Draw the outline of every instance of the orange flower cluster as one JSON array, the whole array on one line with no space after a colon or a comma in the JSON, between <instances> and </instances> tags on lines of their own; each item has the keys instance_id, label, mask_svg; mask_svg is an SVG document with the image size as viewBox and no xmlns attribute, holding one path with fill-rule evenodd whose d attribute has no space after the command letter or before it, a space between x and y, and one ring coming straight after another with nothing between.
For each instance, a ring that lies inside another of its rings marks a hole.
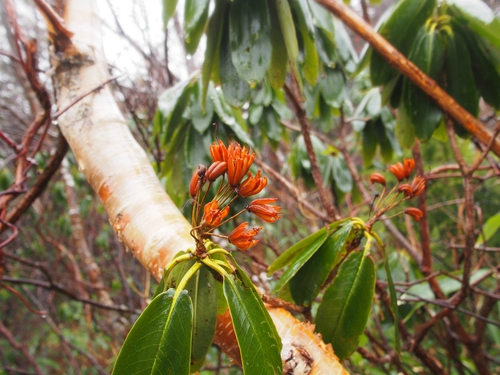
<instances>
[{"instance_id":1,"label":"orange flower cluster","mask_svg":"<svg viewBox=\"0 0 500 375\"><path fill-rule=\"evenodd\" d=\"M266 198L256 199L247 205L244 210L227 219L231 204L237 197L246 198L258 194L266 187L268 181L266 177L262 177L260 169L255 176L249 170L255 158L255 154L250 152L247 148L237 143L231 143L228 148L220 139L210 146L210 152L213 162L208 168L202 165L197 168L192 177L189 188L190 194L194 201L194 206L192 216L193 229L192 233L197 243L201 248L204 239L212 235L227 238L230 242L241 250L245 250L255 245L259 241L254 238L262 228L256 228L245 230L248 223L241 224L231 232L229 236L214 234L213 230L233 219L246 211L256 215L267 222L272 223L280 218L279 212L281 207L273 205L278 198ZM209 186L222 176L222 181L216 194L211 202L204 204L204 199L208 193L202 194L203 187L208 182ZM200 221L201 208L203 206L203 214Z\"/></svg>"},{"instance_id":2,"label":"orange flower cluster","mask_svg":"<svg viewBox=\"0 0 500 375\"><path fill-rule=\"evenodd\" d=\"M398 181L398 183L390 192L386 194L386 179L381 173L375 172L370 175L370 180L371 184L381 184L384 188L378 202L382 207L377 204L372 221L372 223L388 211L393 208L402 201L419 196L425 190L426 184L425 178L421 176L416 176L410 183L409 179L415 167L415 160L412 158L405 158L403 162L404 163L398 162L389 166L387 170L394 175ZM418 222L423 217L423 213L418 208L410 207L404 211L404 213L410 215ZM394 192L397 194L391 199L384 199Z\"/></svg>"}]
</instances>

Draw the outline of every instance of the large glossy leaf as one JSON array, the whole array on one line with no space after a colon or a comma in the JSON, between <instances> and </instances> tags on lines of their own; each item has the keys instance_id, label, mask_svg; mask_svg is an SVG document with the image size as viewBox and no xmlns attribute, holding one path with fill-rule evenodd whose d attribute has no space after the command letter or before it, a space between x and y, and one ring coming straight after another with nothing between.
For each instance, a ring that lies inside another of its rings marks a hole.
<instances>
[{"instance_id":1,"label":"large glossy leaf","mask_svg":"<svg viewBox=\"0 0 500 375\"><path fill-rule=\"evenodd\" d=\"M269 0L268 5L271 23L271 38L272 50L271 61L268 72L268 75L270 83L273 88L278 89L284 85L287 73L288 60L287 49L278 19L278 13L276 7L276 0Z\"/></svg>"},{"instance_id":2,"label":"large glossy leaf","mask_svg":"<svg viewBox=\"0 0 500 375\"><path fill-rule=\"evenodd\" d=\"M346 193L351 192L353 185L353 181L352 176L346 164L344 157L340 153L332 158L332 170L333 178L335 182L336 186L341 192Z\"/></svg>"},{"instance_id":3,"label":"large glossy leaf","mask_svg":"<svg viewBox=\"0 0 500 375\"><path fill-rule=\"evenodd\" d=\"M472 68L476 84L479 92L485 101L496 109L500 109L500 90L498 89L500 86L500 64L495 64L494 52L491 47L485 44L482 39L465 28L461 28L460 31L466 42L471 55Z\"/></svg>"},{"instance_id":4,"label":"large glossy leaf","mask_svg":"<svg viewBox=\"0 0 500 375\"><path fill-rule=\"evenodd\" d=\"M313 19L311 11L307 0L290 0L290 3L299 20L299 24L304 25L308 33L310 38L314 40L315 35Z\"/></svg>"},{"instance_id":5,"label":"large glossy leaf","mask_svg":"<svg viewBox=\"0 0 500 375\"><path fill-rule=\"evenodd\" d=\"M354 73L355 70L358 63L358 56L355 50L350 37L343 23L339 19L334 19L335 37L335 44L344 66L345 71L349 73Z\"/></svg>"},{"instance_id":6,"label":"large glossy leaf","mask_svg":"<svg viewBox=\"0 0 500 375\"><path fill-rule=\"evenodd\" d=\"M407 79L406 77L403 84L403 96L402 101L414 127L416 136L422 141L426 141L430 139L433 133L440 123L442 116L442 110L431 98ZM439 31L429 30L425 27L422 27L418 36L415 40L409 55L409 59L413 61L421 70L431 78L437 80L442 73L442 69L444 62L444 57L445 47L438 35Z\"/></svg>"},{"instance_id":7,"label":"large glossy leaf","mask_svg":"<svg viewBox=\"0 0 500 375\"><path fill-rule=\"evenodd\" d=\"M202 91L203 89L201 80L198 80L197 84L193 88L191 92L192 93L191 106L191 120L195 129L202 135L209 127L212 123L214 113L213 106L211 101L206 102L204 110L203 111L202 98Z\"/></svg>"},{"instance_id":8,"label":"large glossy leaf","mask_svg":"<svg viewBox=\"0 0 500 375\"><path fill-rule=\"evenodd\" d=\"M261 120L261 127L268 139L275 143L279 143L282 138L283 130L280 124L277 116L275 111L271 107L267 107L263 109L263 114Z\"/></svg>"},{"instance_id":9,"label":"large glossy leaf","mask_svg":"<svg viewBox=\"0 0 500 375\"><path fill-rule=\"evenodd\" d=\"M290 64L292 70L301 84L300 77L297 64L298 58L298 42L297 38L295 25L290 7L288 0L274 0L276 4L279 22L287 51L288 57Z\"/></svg>"},{"instance_id":10,"label":"large glossy leaf","mask_svg":"<svg viewBox=\"0 0 500 375\"><path fill-rule=\"evenodd\" d=\"M219 73L224 96L227 102L234 107L241 107L248 99L250 92L250 85L240 77L233 64L229 42L230 37L229 34L229 25L227 22L223 28L219 56Z\"/></svg>"},{"instance_id":11,"label":"large glossy leaf","mask_svg":"<svg viewBox=\"0 0 500 375\"><path fill-rule=\"evenodd\" d=\"M268 273L269 275L276 271L285 267L289 265L295 261L301 254L309 250L310 248L317 247L316 251L324 242L328 238L328 233L327 228L323 227L318 231L314 233L303 239L288 249L278 258L269 266Z\"/></svg>"},{"instance_id":12,"label":"large glossy leaf","mask_svg":"<svg viewBox=\"0 0 500 375\"><path fill-rule=\"evenodd\" d=\"M375 135L380 146L380 153L385 163L389 163L391 160L394 152L392 144L387 135L387 131L380 116L373 122L374 124Z\"/></svg>"},{"instance_id":13,"label":"large glossy leaf","mask_svg":"<svg viewBox=\"0 0 500 375\"><path fill-rule=\"evenodd\" d=\"M171 18L175 12L176 7L178 2L178 0L163 0L163 25L166 30L166 28L168 23Z\"/></svg>"},{"instance_id":14,"label":"large glossy leaf","mask_svg":"<svg viewBox=\"0 0 500 375\"><path fill-rule=\"evenodd\" d=\"M201 37L205 29L208 16L209 4L209 0L185 0L184 23L184 30L185 34L184 38L187 52L193 54L197 48Z\"/></svg>"},{"instance_id":15,"label":"large glossy leaf","mask_svg":"<svg viewBox=\"0 0 500 375\"><path fill-rule=\"evenodd\" d=\"M319 5L316 1L312 0L308 0L309 8L313 17L313 21L316 26L320 28L324 33L331 45L335 45L335 32L334 19L331 13L326 10L323 6Z\"/></svg>"},{"instance_id":16,"label":"large glossy leaf","mask_svg":"<svg viewBox=\"0 0 500 375\"><path fill-rule=\"evenodd\" d=\"M474 116L477 116L478 110L479 95L477 91L472 69L469 50L463 38L459 32L454 32L452 36L449 36L448 47L446 53L446 90L457 102ZM462 137L466 137L470 134L459 124L454 121L456 133Z\"/></svg>"},{"instance_id":17,"label":"large glossy leaf","mask_svg":"<svg viewBox=\"0 0 500 375\"><path fill-rule=\"evenodd\" d=\"M222 27L224 23L224 18L226 6L226 1L216 1L215 8L209 22L207 30L207 43L205 53L205 57L202 66L202 78L203 88L201 97L202 109L205 109L206 98L209 88L209 84L212 74L216 58L218 59L220 44L220 40L222 32Z\"/></svg>"},{"instance_id":18,"label":"large glossy leaf","mask_svg":"<svg viewBox=\"0 0 500 375\"><path fill-rule=\"evenodd\" d=\"M432 13L436 5L436 0L402 0L396 6L387 20L383 23L378 31L385 38L404 55L408 54L411 42L415 37L419 28L424 24L426 20ZM370 73L373 84L377 86L389 83L398 73L395 69L388 64L382 56L375 51L372 52L370 64Z\"/></svg>"},{"instance_id":19,"label":"large glossy leaf","mask_svg":"<svg viewBox=\"0 0 500 375\"><path fill-rule=\"evenodd\" d=\"M143 312L135 323L128 335L119 354L112 375L128 375L132 374L143 375L188 375L190 371L191 342L193 313L191 300L186 291L181 292L176 301L173 300L175 289L170 289L156 297Z\"/></svg>"},{"instance_id":20,"label":"large glossy leaf","mask_svg":"<svg viewBox=\"0 0 500 375\"><path fill-rule=\"evenodd\" d=\"M268 8L265 0L236 0L231 4L230 17L230 40L231 52L233 63L241 78L250 83L254 84L261 81L269 67L271 61L272 49L270 34L271 29Z\"/></svg>"},{"instance_id":21,"label":"large glossy leaf","mask_svg":"<svg viewBox=\"0 0 500 375\"><path fill-rule=\"evenodd\" d=\"M476 243L476 247L481 245L485 243L483 242L490 240L500 229L500 213L497 214L492 216L486 221L486 222L483 227L482 233L481 234L478 238Z\"/></svg>"},{"instance_id":22,"label":"large glossy leaf","mask_svg":"<svg viewBox=\"0 0 500 375\"><path fill-rule=\"evenodd\" d=\"M319 63L315 40L311 38L309 33L305 25L299 23L299 30L301 34L302 38L303 55L304 57L302 65L302 71L305 78L308 83L312 85L316 85L317 76L318 76Z\"/></svg>"},{"instance_id":23,"label":"large glossy leaf","mask_svg":"<svg viewBox=\"0 0 500 375\"><path fill-rule=\"evenodd\" d=\"M203 364L205 357L213 342L216 327L218 298L217 283L207 267L202 267L193 277L189 282L186 287L192 300L193 308L193 330L191 360L191 372Z\"/></svg>"},{"instance_id":24,"label":"large glossy leaf","mask_svg":"<svg viewBox=\"0 0 500 375\"><path fill-rule=\"evenodd\" d=\"M415 138L415 130L407 113L406 112L404 105L400 104L398 111L398 117L396 122L395 133L399 144L404 148L409 148L413 145Z\"/></svg>"},{"instance_id":25,"label":"large glossy leaf","mask_svg":"<svg viewBox=\"0 0 500 375\"><path fill-rule=\"evenodd\" d=\"M323 98L328 105L336 108L340 108L343 102L344 98L344 76L341 69L335 69L325 68L325 76L321 78L319 84L320 88Z\"/></svg>"},{"instance_id":26,"label":"large glossy leaf","mask_svg":"<svg viewBox=\"0 0 500 375\"><path fill-rule=\"evenodd\" d=\"M281 340L271 319L258 293L248 277L241 271L237 271L238 278L233 275L226 276L223 283L224 293L229 307L234 329L240 350L243 368L245 375L281 375L283 372L280 354L282 345Z\"/></svg>"},{"instance_id":27,"label":"large glossy leaf","mask_svg":"<svg viewBox=\"0 0 500 375\"><path fill-rule=\"evenodd\" d=\"M356 348L366 325L373 299L375 280L374 264L370 257L366 256L361 252L352 252L341 265L333 283L325 292L323 300L318 309L315 321L317 330L322 336L324 341L332 344L334 351L341 361L347 358Z\"/></svg>"},{"instance_id":28,"label":"large glossy leaf","mask_svg":"<svg viewBox=\"0 0 500 375\"><path fill-rule=\"evenodd\" d=\"M363 140L362 151L363 163L366 168L370 167L372 163L376 153L378 143L377 138L375 132L375 125L373 120L369 120L366 124L363 130Z\"/></svg>"},{"instance_id":29,"label":"large glossy leaf","mask_svg":"<svg viewBox=\"0 0 500 375\"><path fill-rule=\"evenodd\" d=\"M464 20L469 28L479 35L485 38L498 48L500 48L500 20L496 18L494 13L482 0L446 0L447 3L455 6L458 11L458 14L452 10L452 14L457 15Z\"/></svg>"},{"instance_id":30,"label":"large glossy leaf","mask_svg":"<svg viewBox=\"0 0 500 375\"><path fill-rule=\"evenodd\" d=\"M290 288L293 299L297 304L304 305L310 305L319 292L321 287L326 281L331 272L337 265L342 258L345 251L345 244L352 228L352 222L349 221L344 224L328 238L311 258L303 266L290 281Z\"/></svg>"}]
</instances>

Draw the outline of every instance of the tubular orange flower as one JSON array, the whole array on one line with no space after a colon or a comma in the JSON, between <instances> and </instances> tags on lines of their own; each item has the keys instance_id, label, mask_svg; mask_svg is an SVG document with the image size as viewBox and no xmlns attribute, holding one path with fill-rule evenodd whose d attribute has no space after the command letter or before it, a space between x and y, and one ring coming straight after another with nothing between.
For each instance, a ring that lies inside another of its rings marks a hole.
<instances>
[{"instance_id":1,"label":"tubular orange flower","mask_svg":"<svg viewBox=\"0 0 500 375\"><path fill-rule=\"evenodd\" d=\"M190 182L189 191L192 198L194 198L201 188L205 182L206 167L204 165L200 164L193 174L192 178Z\"/></svg>"},{"instance_id":2,"label":"tubular orange flower","mask_svg":"<svg viewBox=\"0 0 500 375\"><path fill-rule=\"evenodd\" d=\"M240 182L247 173L255 158L255 154L250 154L246 147L241 147L241 145L237 143L232 143L228 149L228 158L227 156L228 167L227 171L228 181L231 187L235 188Z\"/></svg>"},{"instance_id":3,"label":"tubular orange flower","mask_svg":"<svg viewBox=\"0 0 500 375\"><path fill-rule=\"evenodd\" d=\"M385 186L386 186L386 180L385 178L382 174L378 173L372 173L370 176L370 182L373 184L377 183L382 185Z\"/></svg>"},{"instance_id":4,"label":"tubular orange flower","mask_svg":"<svg viewBox=\"0 0 500 375\"><path fill-rule=\"evenodd\" d=\"M403 165L399 162L395 164L389 166L388 169L398 180L400 183L405 177L405 169Z\"/></svg>"},{"instance_id":5,"label":"tubular orange flower","mask_svg":"<svg viewBox=\"0 0 500 375\"><path fill-rule=\"evenodd\" d=\"M252 247L258 243L258 240L254 240L253 237L258 234L258 232L263 228L255 228L245 231L245 230L249 222L244 222L234 229L228 237L229 242L231 243L241 250L246 250Z\"/></svg>"},{"instance_id":6,"label":"tubular orange flower","mask_svg":"<svg viewBox=\"0 0 500 375\"><path fill-rule=\"evenodd\" d=\"M413 217L418 223L424 215L422 211L420 209L413 207L409 207L403 212L406 214Z\"/></svg>"},{"instance_id":7,"label":"tubular orange flower","mask_svg":"<svg viewBox=\"0 0 500 375\"><path fill-rule=\"evenodd\" d=\"M416 176L413 180L411 184L413 191L412 197L414 197L418 196L424 191L426 184L425 178L421 176Z\"/></svg>"},{"instance_id":8,"label":"tubular orange flower","mask_svg":"<svg viewBox=\"0 0 500 375\"><path fill-rule=\"evenodd\" d=\"M261 177L261 172L259 169L255 177L249 171L249 176L242 182L237 190L238 195L242 197L246 197L258 194L267 184L267 177Z\"/></svg>"},{"instance_id":9,"label":"tubular orange flower","mask_svg":"<svg viewBox=\"0 0 500 375\"><path fill-rule=\"evenodd\" d=\"M279 199L275 198L260 198L262 199L257 199L253 201L247 206L247 210L252 213L253 213L262 219L269 223L273 223L280 218L279 213L282 207L278 206L274 206L270 204L275 202Z\"/></svg>"},{"instance_id":10,"label":"tubular orange flower","mask_svg":"<svg viewBox=\"0 0 500 375\"><path fill-rule=\"evenodd\" d=\"M217 145L214 141L213 143L210 147L210 153L214 162L219 161L223 161L227 162L228 158L228 150L224 144L221 140L218 140L218 144Z\"/></svg>"},{"instance_id":11,"label":"tubular orange flower","mask_svg":"<svg viewBox=\"0 0 500 375\"><path fill-rule=\"evenodd\" d=\"M214 182L216 179L227 171L227 163L224 161L216 161L211 164L206 173L206 177L210 182Z\"/></svg>"},{"instance_id":12,"label":"tubular orange flower","mask_svg":"<svg viewBox=\"0 0 500 375\"><path fill-rule=\"evenodd\" d=\"M202 223L206 226L213 228L219 226L223 219L228 215L230 208L231 207L227 206L221 211L217 202L218 201L212 201L205 205L204 210L204 214L202 219Z\"/></svg>"},{"instance_id":13,"label":"tubular orange flower","mask_svg":"<svg viewBox=\"0 0 500 375\"><path fill-rule=\"evenodd\" d=\"M403 192L405 197L411 197L413 193L413 188L408 184L403 184L399 186L398 189L399 192Z\"/></svg>"},{"instance_id":14,"label":"tubular orange flower","mask_svg":"<svg viewBox=\"0 0 500 375\"><path fill-rule=\"evenodd\" d=\"M404 166L405 178L407 178L408 179L413 171L415 164L415 160L412 158L405 158L404 161Z\"/></svg>"}]
</instances>

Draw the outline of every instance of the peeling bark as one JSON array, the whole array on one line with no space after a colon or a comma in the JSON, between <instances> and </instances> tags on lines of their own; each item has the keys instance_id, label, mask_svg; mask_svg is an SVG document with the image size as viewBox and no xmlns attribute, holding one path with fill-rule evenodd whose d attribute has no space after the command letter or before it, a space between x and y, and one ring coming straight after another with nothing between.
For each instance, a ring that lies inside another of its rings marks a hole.
<instances>
[{"instance_id":1,"label":"peeling bark","mask_svg":"<svg viewBox=\"0 0 500 375\"><path fill-rule=\"evenodd\" d=\"M191 227L164 191L157 178L147 155L134 139L109 89L105 88L86 97L73 106L59 118L59 125L75 155L80 169L94 190L99 195L110 218L110 222L126 246L157 280L161 278L162 270L178 251L193 247L194 243L189 234ZM95 11L95 1L68 0L64 17L68 29L74 32L72 49L52 60L56 73L55 78L59 108L66 108L77 98L109 79L101 44L99 18ZM325 345L312 331L312 326L300 322L283 309L268 308L285 345L282 354L286 366L293 366L288 374L299 374L298 370L303 369L302 373L313 374L342 374L346 373L329 345ZM235 355L236 342L232 327L226 323L226 329L218 334L216 343ZM285 361L292 356L294 364ZM222 315L218 325L224 324Z\"/></svg>"}]
</instances>

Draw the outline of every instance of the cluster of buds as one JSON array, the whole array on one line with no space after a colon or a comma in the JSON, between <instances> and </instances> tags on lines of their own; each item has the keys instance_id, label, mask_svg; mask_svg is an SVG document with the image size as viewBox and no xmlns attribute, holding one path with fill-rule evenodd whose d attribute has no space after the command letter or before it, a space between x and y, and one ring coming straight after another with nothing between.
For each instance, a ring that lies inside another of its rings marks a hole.
<instances>
[{"instance_id":1,"label":"cluster of buds","mask_svg":"<svg viewBox=\"0 0 500 375\"><path fill-rule=\"evenodd\" d=\"M204 252L203 240L212 236L225 238L240 250L247 250L259 242L254 238L262 228L246 229L249 222L244 222L238 226L227 236L213 233L215 229L225 224L245 212L249 212L271 224L280 218L279 213L281 207L274 205L278 198L264 198L256 199L248 203L243 210L228 218L230 206L236 199L241 198L245 199L261 192L267 184L267 177L262 177L259 169L255 176L249 170L255 158L255 153L250 153L247 148L237 143L231 143L228 147L220 140L210 145L210 152L213 162L208 168L200 164L192 176L189 188L189 193L193 199L192 222L193 229L191 233L197 244L197 251L201 256ZM220 182L214 198L210 202L205 203L210 188L220 177Z\"/></svg>"},{"instance_id":2,"label":"cluster of buds","mask_svg":"<svg viewBox=\"0 0 500 375\"><path fill-rule=\"evenodd\" d=\"M387 212L402 202L418 196L425 190L426 183L425 178L421 176L416 176L410 183L410 178L415 166L415 162L413 158L406 158L403 163L399 162L389 166L388 170L395 176L399 183L389 191L386 190L386 178L380 173L375 172L370 175L370 182L373 184L379 184L383 186L383 190L374 203L374 208L373 215L368 224L370 226ZM393 217L403 213L408 215L419 221L424 216L420 209L414 207L410 207L392 216Z\"/></svg>"}]
</instances>

